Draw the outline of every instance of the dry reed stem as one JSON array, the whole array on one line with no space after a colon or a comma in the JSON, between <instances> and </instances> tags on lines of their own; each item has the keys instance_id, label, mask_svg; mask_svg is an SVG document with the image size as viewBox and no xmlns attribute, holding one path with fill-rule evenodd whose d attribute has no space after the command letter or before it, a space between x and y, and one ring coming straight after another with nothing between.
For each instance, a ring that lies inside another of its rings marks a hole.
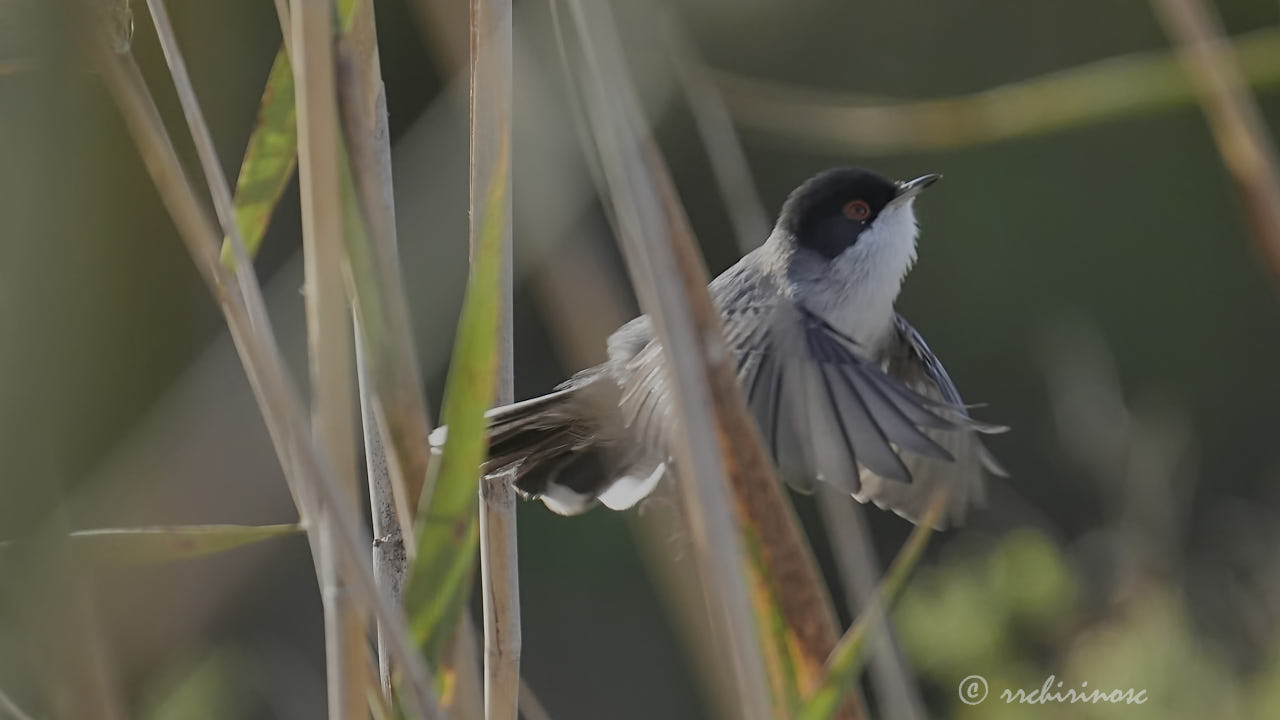
<instances>
[{"instance_id":1,"label":"dry reed stem","mask_svg":"<svg viewBox=\"0 0 1280 720\"><path fill-rule=\"evenodd\" d=\"M735 459L722 457L721 450L732 429L718 424L713 399L718 378L711 368L726 357L718 319L705 288L705 274L687 235L679 232L678 222L663 205L665 188L655 176L655 156L642 122L619 49L614 22L606 6L593 4L590 19L584 3L569 1L584 60L584 101L615 215L619 240L642 307L653 321L656 337L661 341L667 363L676 428L670 435L695 556L701 573L708 581L711 617L735 676L740 718L768 718L770 711L767 680L743 570L745 557L729 508L725 465ZM702 281L689 282L702 271Z\"/></svg>"},{"instance_id":2,"label":"dry reed stem","mask_svg":"<svg viewBox=\"0 0 1280 720\"><path fill-rule=\"evenodd\" d=\"M372 3L366 0L356 11L353 27L338 39L339 96L344 137L363 231L348 239L347 249L351 270L351 289L361 330L360 341L373 394L372 415L387 452L393 506L399 538L409 560L418 549L413 524L420 501L432 492L428 479L429 451L427 440L431 428L411 326L397 248L389 134L384 89L380 72ZM386 569L404 575L405 568Z\"/></svg>"},{"instance_id":3,"label":"dry reed stem","mask_svg":"<svg viewBox=\"0 0 1280 720\"><path fill-rule=\"evenodd\" d=\"M666 28L676 74L693 116L723 202L729 211L740 251L745 253L757 247L769 233L770 227L763 204L755 188L743 148L719 89L707 76L706 69L676 18L670 16ZM827 527L831 547L841 569L853 614L857 615L855 598L871 594L876 579L867 538L850 525L859 521L851 499L843 493L822 492L817 499ZM907 719L920 716L911 702L911 683L899 658L895 657L887 625L881 622L876 635L875 675L885 679L878 684L882 698L887 698L891 717ZM815 651L808 656L808 675L811 684L819 677L821 666L818 660L825 645L828 654L836 639L833 628L821 642L812 645ZM856 565L867 569L853 584L848 569ZM786 606L799 607L803 602L783 600ZM789 540L764 540L766 546ZM811 685L801 689L804 693L814 690ZM855 595L858 588L866 591ZM831 490L824 484L821 490Z\"/></svg>"},{"instance_id":4,"label":"dry reed stem","mask_svg":"<svg viewBox=\"0 0 1280 720\"><path fill-rule=\"evenodd\" d=\"M484 648L484 709L486 720L516 720L520 678L519 673L522 644L519 593L516 512L516 495L509 476L479 479L479 526ZM488 188L493 187L495 171L506 173L505 187L510 188L511 165L498 157L510 146L512 122L512 6L510 0L470 0L470 254L473 260L480 248L483 219L491 216L486 204L492 200ZM497 386L494 402L499 406L513 401L512 254L512 229L511 192L502 193L500 214L503 277L500 286Z\"/></svg>"},{"instance_id":5,"label":"dry reed stem","mask_svg":"<svg viewBox=\"0 0 1280 720\"><path fill-rule=\"evenodd\" d=\"M516 494L508 476L480 478L480 523L482 602L484 626L484 703L486 720L516 720L520 686L520 659L522 646L516 534Z\"/></svg>"},{"instance_id":6,"label":"dry reed stem","mask_svg":"<svg viewBox=\"0 0 1280 720\"><path fill-rule=\"evenodd\" d=\"M425 442L411 440L428 431L430 424L418 371L398 259L388 119L371 0L363 0L351 28L338 39L338 86L343 129L362 221L367 230L361 250L368 256L373 277L357 283L353 272L352 293L356 311L357 363L374 538L373 555L377 582L397 605L401 603L410 554L416 548L411 525L401 523L411 519L426 478ZM389 696L392 673L384 629L379 625L378 652L379 675L384 692ZM382 330L373 343L358 318L362 310ZM410 492L404 473L423 473ZM374 296L361 303L361 290Z\"/></svg>"},{"instance_id":7,"label":"dry reed stem","mask_svg":"<svg viewBox=\"0 0 1280 720\"><path fill-rule=\"evenodd\" d=\"M372 551L375 579L380 590L396 603L400 605L408 559L396 513L387 452L382 440L375 415L373 395L362 344L357 342L355 347L360 408L374 540ZM393 670L383 625L377 624L377 655L379 684L384 697L391 698ZM353 318L353 325L357 339L361 336L358 318Z\"/></svg>"},{"instance_id":8,"label":"dry reed stem","mask_svg":"<svg viewBox=\"0 0 1280 720\"><path fill-rule=\"evenodd\" d=\"M648 146L658 188L667 211L670 236L682 239L674 244L681 278L704 342L721 344L718 354L708 350L705 357L708 381L716 411L721 451L727 463L729 484L741 522L755 530L764 556L768 581L788 627L795 633L803 669L800 690L803 695L813 691L839 635L833 604L800 523L773 470L772 459L763 446L756 422L747 409L733 363L723 348L719 316L705 288L709 281L688 222L666 168L654 146ZM850 718L867 715L859 692L850 694L851 705L843 713Z\"/></svg>"},{"instance_id":9,"label":"dry reed stem","mask_svg":"<svg viewBox=\"0 0 1280 720\"><path fill-rule=\"evenodd\" d=\"M1201 0L1153 0L1153 8L1172 41L1184 68L1191 77L1223 160L1234 179L1259 248L1274 275L1280 279L1280 170L1277 166L1275 150L1260 110L1248 87L1215 11Z\"/></svg>"},{"instance_id":10,"label":"dry reed stem","mask_svg":"<svg viewBox=\"0 0 1280 720\"><path fill-rule=\"evenodd\" d=\"M315 441L326 447L349 504L357 508L361 501L357 480L353 397L352 330L343 277L344 251L338 149L339 139L332 38L332 5L330 0L295 0L292 9L292 35L297 113L299 176L304 256L304 282L312 395L312 424ZM322 546L332 550L321 555L325 627L328 709L330 720L368 717L364 667L369 663L366 626L362 614L347 602L344 571L336 550L337 539L329 508L322 506L320 517Z\"/></svg>"},{"instance_id":11,"label":"dry reed stem","mask_svg":"<svg viewBox=\"0 0 1280 720\"><path fill-rule=\"evenodd\" d=\"M403 697L410 711L430 720L441 717L428 668L410 641L409 629L402 611L380 595L368 563L368 540L361 540L361 523L355 509L349 506L323 450L312 443L300 394L288 372L267 318L260 290L239 233L231 234L237 265L233 278L219 260L222 235L204 212L195 189L183 168L139 69L130 56L115 56L100 42L95 44L99 67L154 184L204 280L221 308L285 473L288 486L305 524L322 500L330 506L340 534L339 551L352 570L350 588L356 600L388 627L394 654L403 669ZM306 523L313 550L320 543L314 524Z\"/></svg>"},{"instance_id":12,"label":"dry reed stem","mask_svg":"<svg viewBox=\"0 0 1280 720\"><path fill-rule=\"evenodd\" d=\"M293 58L293 52L292 47L293 41L291 29L292 25L290 10L290 0L274 0L274 4L281 30L282 43L289 57Z\"/></svg>"},{"instance_id":13,"label":"dry reed stem","mask_svg":"<svg viewBox=\"0 0 1280 720\"><path fill-rule=\"evenodd\" d=\"M742 520L757 531L765 557L766 571L785 620L798 637L804 670L800 690L805 694L812 692L839 635L832 603L801 527L772 470L772 463L760 440L756 426L746 407L731 363L722 362L711 367L726 456L731 459L730 477ZM689 43L682 37L678 24L667 25L677 72L712 163L723 198L732 217L744 219L734 226L744 252L759 244L770 229L760 200L751 182L745 156L716 87L708 81ZM691 294L704 287L708 281L686 218L664 166L655 175L662 183L669 215L673 220L673 231L690 239L678 247L687 253L681 268L698 269L684 278ZM855 694L851 715L865 715L859 692ZM655 164L662 165L655 151Z\"/></svg>"}]
</instances>

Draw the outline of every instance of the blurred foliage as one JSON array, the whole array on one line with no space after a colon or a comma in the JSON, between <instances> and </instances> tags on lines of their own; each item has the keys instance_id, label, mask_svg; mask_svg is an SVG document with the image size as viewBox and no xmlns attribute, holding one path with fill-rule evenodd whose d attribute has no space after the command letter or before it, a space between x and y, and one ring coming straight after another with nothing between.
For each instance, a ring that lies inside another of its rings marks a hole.
<instances>
[{"instance_id":1,"label":"blurred foliage","mask_svg":"<svg viewBox=\"0 0 1280 720\"><path fill-rule=\"evenodd\" d=\"M144 709L140 716L146 720L221 720L226 718L245 717L252 709L245 697L245 659L233 651L215 650L192 665L182 664L159 676L144 701Z\"/></svg>"},{"instance_id":2,"label":"blurred foliage","mask_svg":"<svg viewBox=\"0 0 1280 720\"><path fill-rule=\"evenodd\" d=\"M1088 582L1076 569L1079 561L1038 530L1020 529L952 556L940 564L921 571L900 602L895 619L909 659L955 718L1025 718L1032 712L1044 718L1272 718L1280 707L1280 664L1275 657L1257 671L1241 676L1218 644L1203 636L1185 607L1178 589L1158 582L1133 579L1133 584L1104 608L1089 608L1083 587ZM1000 698L1003 690L1039 690L1052 675L1055 691L1078 690L1146 689L1148 701L1141 704L1043 703L1034 707ZM985 677L990 692L982 702L968 706L957 695L961 680L975 674Z\"/></svg>"}]
</instances>

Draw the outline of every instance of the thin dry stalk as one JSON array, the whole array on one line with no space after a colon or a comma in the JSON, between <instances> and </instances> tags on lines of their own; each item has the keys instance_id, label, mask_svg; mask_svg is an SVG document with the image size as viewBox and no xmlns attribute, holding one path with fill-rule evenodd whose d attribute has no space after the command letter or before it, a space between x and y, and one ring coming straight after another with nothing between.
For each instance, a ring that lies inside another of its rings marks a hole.
<instances>
[{"instance_id":1,"label":"thin dry stalk","mask_svg":"<svg viewBox=\"0 0 1280 720\"><path fill-rule=\"evenodd\" d=\"M386 448L396 528L392 541L404 545L406 562L418 548L414 532L414 518L421 499L430 496L428 442L431 426L421 382L397 248L389 132L372 3L367 0L356 10L354 25L338 39L339 97L343 130L361 222L354 223L364 229L348 238L347 249L351 272L351 289L361 331L359 339L373 396L372 417ZM387 572L404 576L405 567L386 568ZM380 507L386 500L374 497Z\"/></svg>"},{"instance_id":2,"label":"thin dry stalk","mask_svg":"<svg viewBox=\"0 0 1280 720\"><path fill-rule=\"evenodd\" d=\"M362 344L356 342L358 388L374 540L372 551L375 577L379 589L399 605L402 597L408 559L396 512L388 456L379 430L375 414L373 395ZM392 666L384 629L380 623L377 629L377 655L379 684L386 698L390 698L392 687ZM361 337L358 317L354 319L355 336Z\"/></svg>"},{"instance_id":3,"label":"thin dry stalk","mask_svg":"<svg viewBox=\"0 0 1280 720\"><path fill-rule=\"evenodd\" d=\"M244 248L244 243L234 216L234 207L230 189L212 141L212 136L202 113L182 55L162 0L147 0L153 21L192 137L219 222L224 232L233 239L233 247ZM236 278L242 293L248 298L256 296L256 301L247 305L254 326L270 328L256 279L238 269L247 266L247 253L241 253L235 257L238 267ZM259 304L263 307L261 313L254 313L254 307Z\"/></svg>"},{"instance_id":4,"label":"thin dry stalk","mask_svg":"<svg viewBox=\"0 0 1280 720\"><path fill-rule=\"evenodd\" d=\"M368 539L363 539L357 511L348 504L323 448L313 444L301 397L288 371L267 319L261 292L238 231L230 234L236 261L235 277L230 276L220 260L221 233L204 212L195 189L184 171L141 73L131 57L114 55L100 42L95 44L99 67L152 179L197 267L220 306L274 444L296 505L304 520L314 552L318 555L319 536L313 523L305 523L322 500L330 507L340 535L338 548L351 571L349 588L358 602L389 628L395 657L403 670L404 699L410 712L431 720L441 717L429 670L409 640L410 634L403 612L380 595L367 559Z\"/></svg>"},{"instance_id":5,"label":"thin dry stalk","mask_svg":"<svg viewBox=\"0 0 1280 720\"><path fill-rule=\"evenodd\" d=\"M516 528L516 494L508 476L482 478L480 482L480 525L482 596L484 628L484 682L485 716L487 720L515 720L518 706L520 677L521 633Z\"/></svg>"},{"instance_id":6,"label":"thin dry stalk","mask_svg":"<svg viewBox=\"0 0 1280 720\"><path fill-rule=\"evenodd\" d=\"M293 44L292 32L289 30L292 26L290 11L290 0L274 0L274 3L277 15L282 31L282 43L291 59L293 56L292 44Z\"/></svg>"},{"instance_id":7,"label":"thin dry stalk","mask_svg":"<svg viewBox=\"0 0 1280 720\"><path fill-rule=\"evenodd\" d=\"M1248 87L1215 11L1201 0L1153 0L1153 6L1169 37L1174 41L1179 58L1192 79L1224 162L1234 178L1261 253L1276 276L1280 278L1280 175L1275 152L1260 110Z\"/></svg>"},{"instance_id":8,"label":"thin dry stalk","mask_svg":"<svg viewBox=\"0 0 1280 720\"><path fill-rule=\"evenodd\" d=\"M616 33L606 5L592 5L590 20L585 4L571 0L570 7L584 58L584 100L608 189L612 199L622 249L643 309L648 313L661 340L670 374L677 429L671 434L681 493L689 511L687 519L699 568L708 582L711 612L738 686L739 717L764 719L771 713L767 679L744 575L745 556L730 512L726 484L726 460L719 451L732 430L718 423L713 399L717 382L712 366L724 362L725 350L718 319L705 288L705 274L687 236L664 207L664 188L655 175L654 158L647 134L633 108L635 97L618 51ZM689 282L690 258L694 258L692 274L704 273L701 281Z\"/></svg>"},{"instance_id":9,"label":"thin dry stalk","mask_svg":"<svg viewBox=\"0 0 1280 720\"><path fill-rule=\"evenodd\" d=\"M518 712L520 654L522 648L517 555L516 496L509 476L480 478L479 525L484 645L484 704L486 720L515 720ZM483 219L490 216L491 209L486 207L495 172L506 172L505 186L510 188L510 163L500 161L499 155L510 145L512 121L512 6L510 0L470 0L470 245L472 259L480 246ZM498 382L495 401L499 405L513 402L512 256L511 199L510 192L502 194L501 220L503 267L498 346Z\"/></svg>"},{"instance_id":10,"label":"thin dry stalk","mask_svg":"<svg viewBox=\"0 0 1280 720\"><path fill-rule=\"evenodd\" d=\"M297 0L293 6L292 27L298 130L299 173L304 255L306 307L312 394L312 422L315 441L326 446L350 506L358 507L361 501L356 475L353 396L352 335L343 277L344 248L338 150L339 139L332 39L332 6L328 0ZM321 555L325 626L328 705L330 720L341 720L368 716L364 677L368 660L367 632L362 614L347 601L343 566L338 559L336 530L328 507L322 507L320 518L322 546L334 550Z\"/></svg>"},{"instance_id":11,"label":"thin dry stalk","mask_svg":"<svg viewBox=\"0 0 1280 720\"><path fill-rule=\"evenodd\" d=\"M361 294L353 277L352 297L356 308L357 368L374 537L373 558L377 583L398 605L401 601L409 557L401 517L410 517L417 498L409 492L403 472L424 462L413 449L424 444L402 442L430 428L407 319L407 312L398 263L389 128L371 0L365 0L357 10L354 24L338 41L338 87L343 129L362 221L368 230L362 250L376 260L368 263L382 279L363 283L365 291L380 290L380 301L361 303ZM383 627L378 626L378 671L384 693L390 698L392 670ZM375 352L359 319L361 307L378 327L396 327L389 333L380 334L385 347ZM388 448L384 438L402 438L401 446Z\"/></svg>"}]
</instances>

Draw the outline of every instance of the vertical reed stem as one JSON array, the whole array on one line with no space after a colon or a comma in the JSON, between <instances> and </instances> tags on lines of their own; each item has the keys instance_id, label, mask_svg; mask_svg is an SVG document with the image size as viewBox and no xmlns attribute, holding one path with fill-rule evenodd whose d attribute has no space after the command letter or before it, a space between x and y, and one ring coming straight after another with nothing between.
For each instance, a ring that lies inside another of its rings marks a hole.
<instances>
[{"instance_id":1,"label":"vertical reed stem","mask_svg":"<svg viewBox=\"0 0 1280 720\"><path fill-rule=\"evenodd\" d=\"M486 720L516 720L518 704L521 634L517 550L516 496L508 476L480 478L480 544L484 646L484 703ZM489 212L485 207L495 172L506 172L505 185L510 188L510 162L498 164L498 156L511 140L512 8L510 0L470 0L470 231L472 255L477 251L482 220ZM502 194L503 281L498 344L498 383L495 400L498 405L513 402L513 385L511 192Z\"/></svg>"},{"instance_id":2,"label":"vertical reed stem","mask_svg":"<svg viewBox=\"0 0 1280 720\"><path fill-rule=\"evenodd\" d=\"M292 36L298 124L299 173L305 269L305 287L312 394L312 426L316 442L327 447L347 501L355 508L361 503L357 480L352 377L352 334L343 276L343 228L338 149L339 136L333 49L333 9L329 0L295 0L292 9ZM326 659L330 720L346 720L368 716L364 687L364 667L369 661L364 617L346 599L345 574L336 549L339 541L329 507L321 508L322 578L325 618Z\"/></svg>"}]
</instances>

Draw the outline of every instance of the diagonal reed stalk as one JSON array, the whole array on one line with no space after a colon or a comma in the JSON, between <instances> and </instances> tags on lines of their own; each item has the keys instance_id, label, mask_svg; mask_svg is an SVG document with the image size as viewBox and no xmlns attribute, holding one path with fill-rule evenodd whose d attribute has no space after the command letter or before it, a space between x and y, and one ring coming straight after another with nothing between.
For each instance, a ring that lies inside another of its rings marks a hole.
<instances>
[{"instance_id":1,"label":"diagonal reed stalk","mask_svg":"<svg viewBox=\"0 0 1280 720\"><path fill-rule=\"evenodd\" d=\"M664 350L677 429L670 434L694 555L709 589L710 612L737 685L738 717L767 718L771 708L764 662L756 634L747 585L742 570L745 557L729 508L726 471L736 460L728 449L734 429L714 404L724 386L715 368L726 364L719 319L705 290L706 277L681 215L672 213L669 187L635 105L636 101L620 55L613 20L606 6L571 2L567 2L582 51L582 86L585 110L614 214L620 243L642 307L651 319Z\"/></svg>"},{"instance_id":2,"label":"diagonal reed stalk","mask_svg":"<svg viewBox=\"0 0 1280 720\"><path fill-rule=\"evenodd\" d=\"M379 593L369 564L367 539L363 539L358 514L349 504L323 448L312 443L302 399L286 367L268 321L261 293L235 222L223 222L223 232L206 216L194 186L187 177L140 71L130 56L116 56L100 41L94 44L97 64L158 191L198 269L220 307L265 420L291 492L305 524L314 553L319 554L319 537L313 519L321 501L330 507L339 533L337 550L351 570L349 589L355 600L389 628L394 654L402 670L405 703L412 714L433 720L441 717L427 666L409 642L408 625L401 611ZM223 236L232 237L235 265L234 277L220 261L218 248ZM220 219L233 217L224 180L220 191L211 188ZM185 74L174 81L191 88ZM210 144L206 133L196 144Z\"/></svg>"},{"instance_id":3,"label":"diagonal reed stalk","mask_svg":"<svg viewBox=\"0 0 1280 720\"><path fill-rule=\"evenodd\" d=\"M490 199L485 190L493 184L495 172L507 175L503 183L510 188L511 165L498 158L510 144L512 125L512 6L510 0L470 0L470 246L473 259L483 249L481 218L500 216L503 276L497 289L501 297L498 328L496 405L513 402L512 251L511 192ZM484 712L486 720L516 720L520 685L521 632L517 552L516 495L509 475L479 479L479 521L484 660ZM497 201L499 208L490 208L486 204Z\"/></svg>"},{"instance_id":4,"label":"diagonal reed stalk","mask_svg":"<svg viewBox=\"0 0 1280 720\"><path fill-rule=\"evenodd\" d=\"M606 136L608 123L636 134L627 140L641 146L633 162L642 164L664 225L645 229L645 237L668 237L675 252L676 266L669 271L679 282L702 334L702 346L711 348L702 359L718 424L717 443L727 464L729 486L757 573L754 581L766 591L764 595L754 595L764 628L783 627L785 637L764 633L774 659L773 690L786 696L773 699L778 713L814 690L839 633L833 605L800 524L772 469L772 461L761 444L755 422L746 409L732 364L723 350L719 317L706 290L708 278L686 217L664 163L643 130L643 119L627 81L621 58L613 54L619 46L611 20L588 26L578 14L578 31L586 56L586 72L596 71L603 57L609 66L595 74L596 83L605 78L620 91L612 97L603 89L595 99L587 93L587 112L605 116L590 119L603 160L619 149L607 145L621 141ZM865 716L860 695L852 694L843 713L849 717ZM591 38L602 38L598 47L610 49L592 58ZM624 240L627 234L620 212L618 222ZM777 623L764 621L776 613L780 616ZM791 668L790 653L798 662ZM785 667L777 668L779 658Z\"/></svg>"},{"instance_id":5,"label":"diagonal reed stalk","mask_svg":"<svg viewBox=\"0 0 1280 720\"><path fill-rule=\"evenodd\" d=\"M693 116L724 204L729 209L740 249L744 253L754 249L769 232L766 211L755 189L744 150L718 88L706 75L706 69L677 18L670 14L665 28L676 76ZM822 483L816 498L852 616L856 617L872 598L877 575L871 544L861 510L848 495ZM903 659L897 651L888 622L881 622L872 630L875 638L871 672L880 702L889 716L901 720L923 717L922 701Z\"/></svg>"},{"instance_id":6,"label":"diagonal reed stalk","mask_svg":"<svg viewBox=\"0 0 1280 720\"><path fill-rule=\"evenodd\" d=\"M1201 0L1152 0L1154 10L1169 36L1176 43L1176 53L1192 82L1224 162L1234 179L1257 243L1274 276L1280 277L1280 174L1275 149L1260 109L1248 88L1244 60L1231 52L1232 47L1214 10ZM1280 58L1272 57L1273 67L1280 67Z\"/></svg>"},{"instance_id":7,"label":"diagonal reed stalk","mask_svg":"<svg viewBox=\"0 0 1280 720\"><path fill-rule=\"evenodd\" d=\"M298 155L305 276L304 281L312 394L312 421L315 439L328 449L349 505L359 507L360 497L356 476L351 322L343 280L343 230L338 151L338 120L334 73L332 7L330 0L295 0L292 6L292 42L297 109ZM338 540L330 509L322 505L319 519L322 542L322 595L324 606L329 720L366 717L365 667L368 663L367 629L362 614L347 600L345 573L336 551Z\"/></svg>"}]
</instances>

